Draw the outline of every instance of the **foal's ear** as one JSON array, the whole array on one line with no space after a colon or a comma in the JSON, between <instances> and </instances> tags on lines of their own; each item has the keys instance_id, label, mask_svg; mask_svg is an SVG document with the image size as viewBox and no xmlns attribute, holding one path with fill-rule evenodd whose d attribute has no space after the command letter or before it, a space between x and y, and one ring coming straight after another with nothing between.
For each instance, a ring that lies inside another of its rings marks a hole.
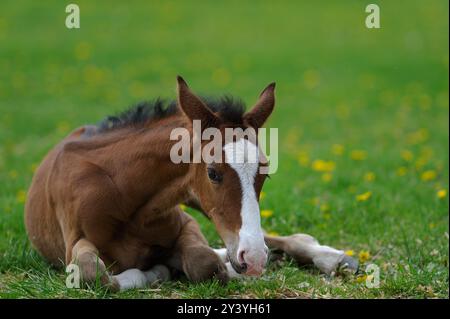
<instances>
[{"instance_id":1,"label":"foal's ear","mask_svg":"<svg viewBox=\"0 0 450 319\"><path fill-rule=\"evenodd\" d=\"M210 109L195 95L191 92L187 84L181 76L177 76L178 88L178 103L182 110L191 121L196 120L201 120L201 127L204 128L216 126L218 123L218 119Z\"/></svg>"},{"instance_id":2,"label":"foal's ear","mask_svg":"<svg viewBox=\"0 0 450 319\"><path fill-rule=\"evenodd\" d=\"M274 92L275 88L275 81L266 87L261 93L257 102L253 108L249 111L244 114L244 122L249 125L256 129L262 127L268 118L271 114L273 110L275 102L275 96Z\"/></svg>"}]
</instances>

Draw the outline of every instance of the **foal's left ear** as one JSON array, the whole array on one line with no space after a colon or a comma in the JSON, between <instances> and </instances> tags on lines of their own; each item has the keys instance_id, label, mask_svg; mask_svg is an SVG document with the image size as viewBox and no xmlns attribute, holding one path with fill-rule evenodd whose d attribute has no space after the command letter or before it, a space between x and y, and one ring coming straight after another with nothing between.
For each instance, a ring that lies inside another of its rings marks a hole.
<instances>
[{"instance_id":1,"label":"foal's left ear","mask_svg":"<svg viewBox=\"0 0 450 319\"><path fill-rule=\"evenodd\" d=\"M275 96L274 92L275 88L275 81L266 87L262 92L257 102L253 108L249 111L245 113L243 118L244 122L256 129L262 127L268 118L271 114L273 110L275 102Z\"/></svg>"}]
</instances>

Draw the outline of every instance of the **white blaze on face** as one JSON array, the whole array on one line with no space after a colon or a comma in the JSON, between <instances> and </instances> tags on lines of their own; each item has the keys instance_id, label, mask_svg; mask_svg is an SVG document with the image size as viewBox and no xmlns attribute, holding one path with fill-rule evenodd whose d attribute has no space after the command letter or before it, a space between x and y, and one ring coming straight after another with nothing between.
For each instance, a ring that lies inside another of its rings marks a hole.
<instances>
[{"instance_id":1,"label":"white blaze on face","mask_svg":"<svg viewBox=\"0 0 450 319\"><path fill-rule=\"evenodd\" d=\"M259 161L259 150L257 146L245 139L241 139L234 143L229 143L224 146L225 160L236 172L239 178L242 190L241 213L242 226L239 232L239 243L237 260L242 263L245 262L249 268L249 272L253 272L256 274L261 273L265 265L267 258L267 248L264 241L264 236L261 227L259 204L258 203L254 187L255 177L257 173ZM243 251L245 252L243 261L240 254Z\"/></svg>"}]
</instances>

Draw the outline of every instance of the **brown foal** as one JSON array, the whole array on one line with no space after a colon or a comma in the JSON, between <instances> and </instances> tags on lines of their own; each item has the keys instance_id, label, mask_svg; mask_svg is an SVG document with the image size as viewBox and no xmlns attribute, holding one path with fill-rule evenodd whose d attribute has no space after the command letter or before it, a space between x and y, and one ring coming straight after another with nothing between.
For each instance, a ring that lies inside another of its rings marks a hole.
<instances>
[{"instance_id":1,"label":"brown foal","mask_svg":"<svg viewBox=\"0 0 450 319\"><path fill-rule=\"evenodd\" d=\"M175 269L184 273L188 279L197 282L212 278L224 281L231 277L246 275L258 276L262 273L267 260L268 248L281 250L303 264L311 262L328 275L344 264L352 269L356 269L356 263L341 251L320 244L311 236L300 234L284 237L266 236L261 229L258 200L266 175L259 172L261 162L249 163L243 149L258 149L257 143L243 138L222 146L220 155L224 158L241 157L242 162L174 163L169 156L176 141L170 138L171 132L176 127L187 128L194 141L199 139L191 127L194 120L201 120L201 131L213 127L222 132L227 128L260 128L270 115L274 107L274 84L269 85L261 94L255 106L245 113L228 100L213 107L192 93L183 79L178 76L178 98L172 110L163 110L154 105L153 110L139 109L141 116L117 119L109 127L85 126L77 129L49 152L37 170L30 188L25 209L25 222L28 235L33 245L47 260L56 265L76 263L79 267L82 280L89 282L100 278L102 283L115 289L125 289L144 286L155 281L168 279L170 270ZM214 223L226 249L211 249L197 222L180 208L181 202L200 210ZM193 142L186 146L192 150Z\"/></svg>"}]
</instances>

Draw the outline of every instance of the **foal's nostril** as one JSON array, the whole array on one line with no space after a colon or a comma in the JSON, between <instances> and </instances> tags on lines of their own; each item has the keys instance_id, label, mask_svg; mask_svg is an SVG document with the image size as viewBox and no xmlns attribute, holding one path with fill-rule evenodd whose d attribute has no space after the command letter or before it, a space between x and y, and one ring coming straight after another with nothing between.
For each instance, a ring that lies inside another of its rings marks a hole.
<instances>
[{"instance_id":1,"label":"foal's nostril","mask_svg":"<svg viewBox=\"0 0 450 319\"><path fill-rule=\"evenodd\" d=\"M239 253L238 258L239 263L244 264L245 262L245 252L246 254L245 250L241 250Z\"/></svg>"}]
</instances>

